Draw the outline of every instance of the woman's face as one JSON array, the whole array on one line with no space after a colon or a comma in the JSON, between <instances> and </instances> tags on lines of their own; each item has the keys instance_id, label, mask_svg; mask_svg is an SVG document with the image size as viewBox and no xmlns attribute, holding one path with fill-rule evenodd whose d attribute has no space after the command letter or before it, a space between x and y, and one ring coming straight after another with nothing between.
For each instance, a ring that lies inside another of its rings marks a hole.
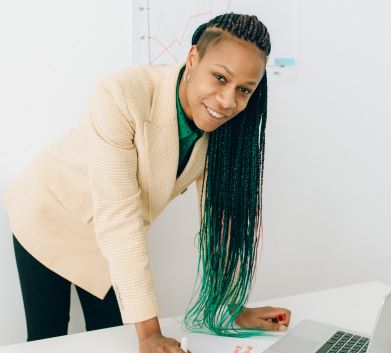
<instances>
[{"instance_id":1,"label":"woman's face","mask_svg":"<svg viewBox=\"0 0 391 353\"><path fill-rule=\"evenodd\" d=\"M205 132L212 132L244 110L251 96L261 79L265 71L266 55L252 43L239 39L233 38L223 40L216 44L207 47L204 55L201 60L196 46L192 46L186 61L186 70L181 81L179 94L182 107L188 119L193 120L196 126Z\"/></svg>"}]
</instances>

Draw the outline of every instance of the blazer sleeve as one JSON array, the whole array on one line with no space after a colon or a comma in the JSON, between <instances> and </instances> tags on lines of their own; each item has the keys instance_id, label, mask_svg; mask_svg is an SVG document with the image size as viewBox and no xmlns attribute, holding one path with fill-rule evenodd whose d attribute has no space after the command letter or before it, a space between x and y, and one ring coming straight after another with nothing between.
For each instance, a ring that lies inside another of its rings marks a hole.
<instances>
[{"instance_id":1,"label":"blazer sleeve","mask_svg":"<svg viewBox=\"0 0 391 353\"><path fill-rule=\"evenodd\" d=\"M89 179L93 201L93 215L95 231L98 245L103 255L107 259L112 283L118 301L123 323L133 323L143 321L158 315L158 302L149 264L147 237L144 226L141 193L137 177L137 150L134 142L135 124L127 108L127 103L119 83L113 79L109 82L102 81L97 83L89 109Z\"/></svg>"}]
</instances>

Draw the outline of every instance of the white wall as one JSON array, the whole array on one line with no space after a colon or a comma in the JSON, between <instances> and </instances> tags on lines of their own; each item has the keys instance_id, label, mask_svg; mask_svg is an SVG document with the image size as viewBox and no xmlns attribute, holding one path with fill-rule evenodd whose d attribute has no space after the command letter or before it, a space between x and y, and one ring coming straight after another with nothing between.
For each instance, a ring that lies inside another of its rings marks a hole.
<instances>
[{"instance_id":1,"label":"white wall","mask_svg":"<svg viewBox=\"0 0 391 353\"><path fill-rule=\"evenodd\" d=\"M262 299L376 279L391 283L391 264L388 254L391 243L391 221L389 215L391 168L388 158L391 147L391 101L388 96L391 79L389 36L391 24L388 18L391 6L386 0L365 1L361 0L302 0L301 9L299 79L294 85L271 85L264 188L264 245L252 299ZM54 1L0 0L0 85L1 101L0 154L1 172L0 197L16 176L41 149L59 136L76 121L83 111L94 83L99 77L126 65L130 60L129 1ZM184 311L192 289L197 258L192 241L197 230L197 214L194 187L167 208L151 228L151 260L164 317ZM2 279L0 327L0 345L23 341L25 337L22 304L5 211L1 207L0 212L0 255L0 275ZM78 302L73 298L71 332L82 330L83 322Z\"/></svg>"},{"instance_id":2,"label":"white wall","mask_svg":"<svg viewBox=\"0 0 391 353\"><path fill-rule=\"evenodd\" d=\"M387 15L391 9L391 4L385 0L365 1L343 0L321 1L303 0L301 8L300 57L300 72L297 84L290 86L271 86L270 117L267 133L266 173L265 180L265 245L256 290L257 296L268 297L376 279L391 283L391 263L389 255L391 244L391 219L390 215L391 183L391 166L389 155L391 148L391 101L389 97L391 49L390 42L391 24Z\"/></svg>"},{"instance_id":3,"label":"white wall","mask_svg":"<svg viewBox=\"0 0 391 353\"><path fill-rule=\"evenodd\" d=\"M1 173L0 198L12 181L34 158L43 148L60 136L76 122L83 113L97 79L111 72L128 65L131 59L130 4L128 0L70 0L64 1L54 0L0 0L0 140L0 167ZM26 337L23 308L8 222L4 207L0 203L0 277L2 281L0 295L0 345L24 341ZM80 331L84 326L78 301L73 300L70 332Z\"/></svg>"}]
</instances>

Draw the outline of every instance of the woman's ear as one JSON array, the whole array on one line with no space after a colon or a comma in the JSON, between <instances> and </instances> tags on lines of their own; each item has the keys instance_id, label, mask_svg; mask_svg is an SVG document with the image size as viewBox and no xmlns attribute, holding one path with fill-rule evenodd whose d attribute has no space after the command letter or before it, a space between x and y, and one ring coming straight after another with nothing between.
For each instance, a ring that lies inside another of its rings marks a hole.
<instances>
[{"instance_id":1,"label":"woman's ear","mask_svg":"<svg viewBox=\"0 0 391 353\"><path fill-rule=\"evenodd\" d=\"M186 61L186 68L187 72L189 72L197 65L199 57L198 49L196 45L192 45L192 46L189 51Z\"/></svg>"}]
</instances>

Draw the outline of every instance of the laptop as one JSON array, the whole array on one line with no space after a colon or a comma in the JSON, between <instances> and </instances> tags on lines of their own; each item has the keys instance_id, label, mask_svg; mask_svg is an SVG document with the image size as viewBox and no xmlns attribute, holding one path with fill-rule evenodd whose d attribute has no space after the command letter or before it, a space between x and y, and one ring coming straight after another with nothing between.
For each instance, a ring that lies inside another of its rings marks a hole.
<instances>
[{"instance_id":1,"label":"laptop","mask_svg":"<svg viewBox=\"0 0 391 353\"><path fill-rule=\"evenodd\" d=\"M364 335L343 329L338 327L315 321L309 320L304 320L291 329L284 337L264 351L264 353L365 353L391 353L391 292L384 299L381 305L377 319L370 338Z\"/></svg>"}]
</instances>

